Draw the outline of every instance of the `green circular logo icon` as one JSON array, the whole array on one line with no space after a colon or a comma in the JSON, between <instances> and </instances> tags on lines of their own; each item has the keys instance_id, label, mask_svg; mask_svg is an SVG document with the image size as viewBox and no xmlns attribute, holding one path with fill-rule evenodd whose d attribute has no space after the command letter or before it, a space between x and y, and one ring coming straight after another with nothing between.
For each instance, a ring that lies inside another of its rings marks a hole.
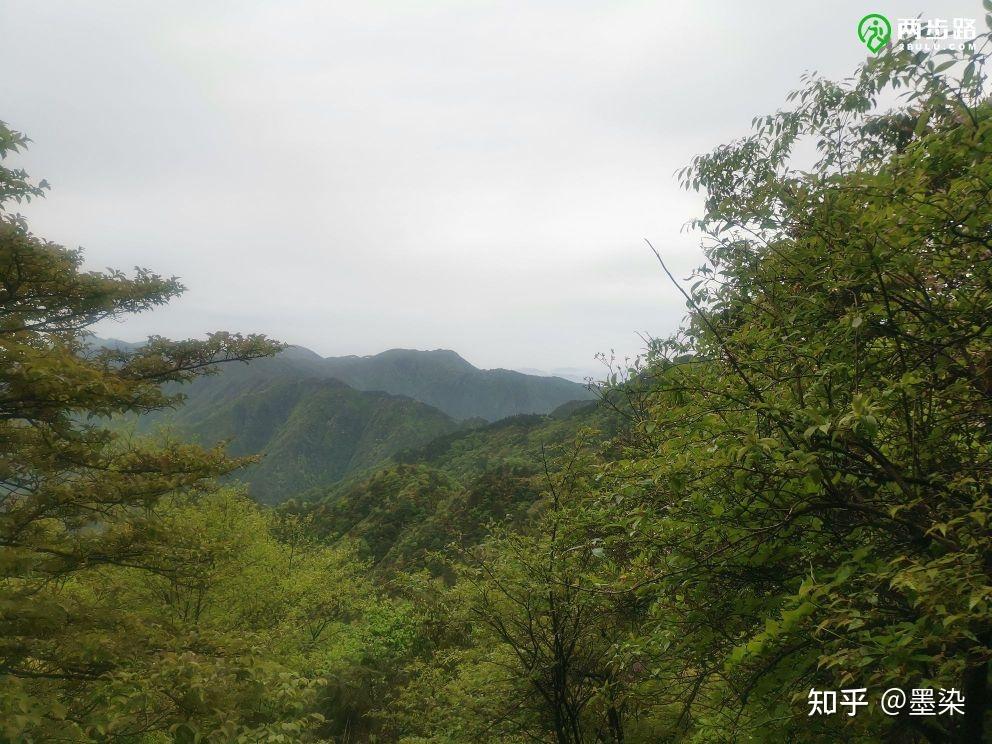
<instances>
[{"instance_id":1,"label":"green circular logo icon","mask_svg":"<svg viewBox=\"0 0 992 744\"><path fill-rule=\"evenodd\" d=\"M892 28L890 21L883 15L876 13L871 13L864 16L860 21L857 28L858 37L872 53L878 53L891 40Z\"/></svg>"}]
</instances>

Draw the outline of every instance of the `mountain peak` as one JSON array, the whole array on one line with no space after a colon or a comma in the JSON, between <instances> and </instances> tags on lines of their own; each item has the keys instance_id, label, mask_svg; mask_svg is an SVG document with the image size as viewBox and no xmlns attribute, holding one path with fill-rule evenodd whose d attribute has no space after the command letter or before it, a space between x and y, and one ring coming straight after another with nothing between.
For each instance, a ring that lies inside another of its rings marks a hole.
<instances>
[{"instance_id":1,"label":"mountain peak","mask_svg":"<svg viewBox=\"0 0 992 744\"><path fill-rule=\"evenodd\" d=\"M423 350L399 348L393 348L370 357L391 361L425 362L431 364L439 364L453 369L476 370L478 369L453 350L445 349Z\"/></svg>"},{"instance_id":2,"label":"mountain peak","mask_svg":"<svg viewBox=\"0 0 992 744\"><path fill-rule=\"evenodd\" d=\"M522 413L545 414L566 402L593 398L592 393L583 386L558 377L537 377L503 369L480 370L453 351L448 349L422 350L394 348L371 356L329 357L323 361L324 374L335 377L360 390L378 390L419 400L437 408L456 419L463 420L478 417L491 421Z\"/></svg>"}]
</instances>

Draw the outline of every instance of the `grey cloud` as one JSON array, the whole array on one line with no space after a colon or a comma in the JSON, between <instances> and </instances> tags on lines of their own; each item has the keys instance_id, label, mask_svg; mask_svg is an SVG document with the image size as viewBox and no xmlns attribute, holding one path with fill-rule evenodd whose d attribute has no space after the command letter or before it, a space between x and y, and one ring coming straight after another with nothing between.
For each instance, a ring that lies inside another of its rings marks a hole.
<instances>
[{"instance_id":1,"label":"grey cloud","mask_svg":"<svg viewBox=\"0 0 992 744\"><path fill-rule=\"evenodd\" d=\"M171 307L102 330L109 335L133 339L153 332L185 337L217 328L260 330L326 354L371 353L393 346L455 349L478 366L589 369L596 351L638 352L638 332L667 333L685 313L681 299L663 280L641 238L652 238L683 276L701 261L696 239L680 229L699 209L699 196L681 193L672 174L694 154L744 132L753 116L781 105L805 68L843 77L864 57L852 30L864 9L861 3L475 2L96 2L12 1L0 6L0 56L8 73L0 83L1 117L36 140L22 164L54 185L49 197L25 210L38 234L85 248L92 267L144 265L181 276L191 291ZM981 16L979 4L942 2L910 9L891 1L872 8L894 17L917 14Z\"/></svg>"}]
</instances>

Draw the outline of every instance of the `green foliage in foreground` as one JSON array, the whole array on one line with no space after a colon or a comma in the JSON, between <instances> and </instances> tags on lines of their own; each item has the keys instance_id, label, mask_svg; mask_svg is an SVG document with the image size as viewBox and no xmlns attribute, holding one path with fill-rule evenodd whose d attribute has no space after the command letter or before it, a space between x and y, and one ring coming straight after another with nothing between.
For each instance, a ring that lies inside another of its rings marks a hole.
<instances>
[{"instance_id":1,"label":"green foliage in foreground","mask_svg":"<svg viewBox=\"0 0 992 744\"><path fill-rule=\"evenodd\" d=\"M682 731L698 740L722 740L728 735L771 741L810 736L806 700L809 690L866 687L876 696L889 687L957 688L969 700L964 717L886 717L877 708L852 720L827 719L830 736L982 741L989 702L988 665L992 647L990 505L992 474L992 121L980 55L942 74L925 55L898 51L873 62L844 86L814 79L792 98L795 108L757 121L752 136L697 159L682 173L687 185L707 190L706 213L699 222L709 260L688 295L692 320L678 335L655 344L646 412L624 456L604 466L597 489L602 507L589 526L616 525L602 538L606 557L631 569L624 586L651 602L651 618L642 628L643 651L664 661L667 696L685 708ZM809 171L790 168L790 150L804 137L816 143L820 159ZM909 107L883 114L874 102L889 85L909 91Z\"/></svg>"},{"instance_id":2,"label":"green foliage in foreground","mask_svg":"<svg viewBox=\"0 0 992 744\"><path fill-rule=\"evenodd\" d=\"M989 740L992 566L992 109L987 100L984 52L967 52L955 67L898 48L874 59L843 85L809 77L786 111L757 119L752 135L697 159L682 173L686 185L708 194L700 228L708 261L685 294L691 315L678 334L653 342L648 359L604 399L626 422L605 445L582 414L511 421L442 437L378 472L275 514L214 483L241 463L215 449L122 441L89 421L166 405L159 383L185 379L221 358L247 358L274 350L265 339L215 335L207 342L156 342L137 351L84 353L78 334L98 318L158 304L179 290L175 283L141 271L136 278L79 272L79 255L35 238L10 214L2 222L0 441L0 740L12 741L604 742L977 742ZM962 716L884 716L876 701L886 687L959 689L966 701ZM868 688L869 706L854 716L809 717L806 696L811 689ZM0 169L1 195L34 194L23 174ZM791 152L800 141L815 144L820 159L804 171L792 166ZM892 88L907 95L901 108L884 112L876 102ZM0 130L6 152L22 143L15 133Z\"/></svg>"}]
</instances>

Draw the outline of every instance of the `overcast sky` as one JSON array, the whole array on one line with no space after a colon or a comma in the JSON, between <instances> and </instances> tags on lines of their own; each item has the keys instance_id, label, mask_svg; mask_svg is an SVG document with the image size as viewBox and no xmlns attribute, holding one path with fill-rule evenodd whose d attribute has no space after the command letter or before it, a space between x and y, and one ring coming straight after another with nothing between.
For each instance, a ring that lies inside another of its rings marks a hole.
<instances>
[{"instance_id":1,"label":"overcast sky","mask_svg":"<svg viewBox=\"0 0 992 744\"><path fill-rule=\"evenodd\" d=\"M388 348L451 348L480 367L594 369L596 352L639 353L642 333L662 335L676 327L685 312L680 296L664 280L642 239L650 238L682 276L701 261L697 239L681 227L700 210L700 197L680 192L673 173L693 155L746 132L753 116L777 109L806 69L837 77L848 75L866 55L854 32L859 18L871 11L902 17L983 17L979 2L838 2L430 1L181 2L0 0L0 118L33 138L32 150L17 162L53 186L47 198L24 209L36 233L66 245L84 247L90 268L143 266L180 277L190 290L167 308L99 328L100 334L134 341L154 332L182 338L217 329L264 332L328 355L376 353Z\"/></svg>"}]
</instances>

